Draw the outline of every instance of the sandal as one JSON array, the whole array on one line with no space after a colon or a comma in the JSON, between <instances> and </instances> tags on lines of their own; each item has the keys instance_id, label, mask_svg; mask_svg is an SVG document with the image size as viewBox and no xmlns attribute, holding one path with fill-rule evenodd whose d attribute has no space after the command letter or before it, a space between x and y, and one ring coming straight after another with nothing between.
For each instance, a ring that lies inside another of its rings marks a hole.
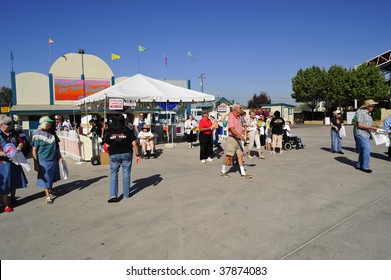
<instances>
[{"instance_id":1,"label":"sandal","mask_svg":"<svg viewBox=\"0 0 391 280\"><path fill-rule=\"evenodd\" d=\"M52 197L46 197L46 203L48 204L52 204L53 202L54 201L50 198Z\"/></svg>"}]
</instances>

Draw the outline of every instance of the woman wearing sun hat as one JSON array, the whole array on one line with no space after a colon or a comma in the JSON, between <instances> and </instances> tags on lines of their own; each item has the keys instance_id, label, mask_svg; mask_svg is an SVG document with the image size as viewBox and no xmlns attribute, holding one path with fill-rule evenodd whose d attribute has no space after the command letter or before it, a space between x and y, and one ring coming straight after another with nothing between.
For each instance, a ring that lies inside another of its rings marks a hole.
<instances>
[{"instance_id":1,"label":"woman wearing sun hat","mask_svg":"<svg viewBox=\"0 0 391 280\"><path fill-rule=\"evenodd\" d=\"M370 131L377 131L378 128L373 126L373 120L371 114L375 107L377 103L372 99L368 99L370 100L366 100L359 110L357 111L357 115L355 125L355 131L357 140L359 156L356 166L356 169L360 169L362 171L367 173L371 173L373 171L369 167L371 146L370 148Z\"/></svg>"},{"instance_id":2,"label":"woman wearing sun hat","mask_svg":"<svg viewBox=\"0 0 391 280\"><path fill-rule=\"evenodd\" d=\"M32 154L34 161L34 170L38 172L37 179L37 186L44 188L46 198L45 199L47 204L53 203L52 190L53 183L60 180L59 162L63 162L58 143L60 141L56 134L53 120L46 115L39 120L40 125L38 129L34 134L32 138Z\"/></svg>"},{"instance_id":3,"label":"woman wearing sun hat","mask_svg":"<svg viewBox=\"0 0 391 280\"><path fill-rule=\"evenodd\" d=\"M337 153L341 154L345 154L342 151L342 140L340 135L340 131L342 127L344 122L343 121L342 113L340 110L336 110L330 122L331 130L331 149L333 153L339 152Z\"/></svg>"}]
</instances>

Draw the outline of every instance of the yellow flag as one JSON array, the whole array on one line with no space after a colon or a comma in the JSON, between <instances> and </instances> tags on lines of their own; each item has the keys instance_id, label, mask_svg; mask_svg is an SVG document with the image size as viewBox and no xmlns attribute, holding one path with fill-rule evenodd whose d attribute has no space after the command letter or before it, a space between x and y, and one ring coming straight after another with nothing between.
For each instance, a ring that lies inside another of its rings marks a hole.
<instances>
[{"instance_id":1,"label":"yellow flag","mask_svg":"<svg viewBox=\"0 0 391 280\"><path fill-rule=\"evenodd\" d=\"M120 55L112 53L111 55L111 59L114 60L119 59L122 57Z\"/></svg>"}]
</instances>

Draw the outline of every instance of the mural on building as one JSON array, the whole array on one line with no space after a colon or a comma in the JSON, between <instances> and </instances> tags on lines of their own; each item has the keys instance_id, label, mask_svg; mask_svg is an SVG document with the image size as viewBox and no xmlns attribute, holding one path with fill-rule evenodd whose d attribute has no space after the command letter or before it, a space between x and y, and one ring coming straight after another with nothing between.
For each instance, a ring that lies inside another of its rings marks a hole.
<instances>
[{"instance_id":1,"label":"mural on building","mask_svg":"<svg viewBox=\"0 0 391 280\"><path fill-rule=\"evenodd\" d=\"M84 80L85 94L84 91L83 84L83 80L67 79L60 79L56 78L54 79L55 95L55 100L59 101L60 100L67 100L65 101L73 100L77 100L85 97L100 91L109 87L110 87L110 81L90 80Z\"/></svg>"}]
</instances>

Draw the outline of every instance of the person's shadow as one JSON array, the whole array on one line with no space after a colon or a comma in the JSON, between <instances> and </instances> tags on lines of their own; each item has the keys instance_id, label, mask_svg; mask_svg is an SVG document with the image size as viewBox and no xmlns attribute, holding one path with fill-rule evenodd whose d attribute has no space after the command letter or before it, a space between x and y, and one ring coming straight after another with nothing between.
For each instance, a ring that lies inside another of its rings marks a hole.
<instances>
[{"instance_id":1,"label":"person's shadow","mask_svg":"<svg viewBox=\"0 0 391 280\"><path fill-rule=\"evenodd\" d=\"M109 177L107 176L98 176L100 177L93 178L86 180L80 180L72 181L52 188L52 193L54 197L53 201L64 195L69 193L72 191L77 190L75 189L81 190L87 187L88 187L104 178ZM19 200L18 201L18 206L19 206L32 201L40 198L45 197L45 192L41 191L37 193L23 198Z\"/></svg>"},{"instance_id":2,"label":"person's shadow","mask_svg":"<svg viewBox=\"0 0 391 280\"><path fill-rule=\"evenodd\" d=\"M337 161L347 165L349 165L355 168L356 166L356 161L351 160L346 157L340 156L336 157L335 156L335 160L337 160Z\"/></svg>"},{"instance_id":3,"label":"person's shadow","mask_svg":"<svg viewBox=\"0 0 391 280\"><path fill-rule=\"evenodd\" d=\"M163 179L161 176L161 174L156 174L149 177L141 178L134 181L133 180L134 185L130 188L130 197L134 196L136 194L144 189L149 187L158 185Z\"/></svg>"}]
</instances>

